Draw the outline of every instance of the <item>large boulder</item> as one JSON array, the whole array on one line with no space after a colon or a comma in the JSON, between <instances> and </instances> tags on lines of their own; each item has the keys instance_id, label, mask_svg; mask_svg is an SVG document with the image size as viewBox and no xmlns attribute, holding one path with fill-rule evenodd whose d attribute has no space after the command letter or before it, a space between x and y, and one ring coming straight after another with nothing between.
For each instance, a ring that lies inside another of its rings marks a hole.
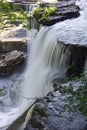
<instances>
[{"instance_id":1,"label":"large boulder","mask_svg":"<svg viewBox=\"0 0 87 130\"><path fill-rule=\"evenodd\" d=\"M1 38L0 47L1 52L6 52L14 50L22 51L26 51L27 50L27 46L26 39L22 38L17 39L19 38L6 38L8 39L4 38L2 40Z\"/></svg>"},{"instance_id":2,"label":"large boulder","mask_svg":"<svg viewBox=\"0 0 87 130\"><path fill-rule=\"evenodd\" d=\"M15 50L13 51L12 51L3 56L3 57L0 61L0 76L7 76L13 73L17 68L17 66L19 66L23 61L24 63L24 61L26 57L26 56L23 52Z\"/></svg>"},{"instance_id":3,"label":"large boulder","mask_svg":"<svg viewBox=\"0 0 87 130\"><path fill-rule=\"evenodd\" d=\"M59 2L55 4L55 3L50 4L44 3L46 4L41 4L42 9L40 10L42 11L36 12L35 11L34 16L38 23L39 22L41 24L45 25L50 26L56 23L64 20L78 17L80 15L79 11L79 7L75 5L75 0L70 0L66 1L59 1ZM43 17L44 9L46 7L50 7L53 6L57 8L57 10L53 13L52 14L52 15L45 17Z\"/></svg>"},{"instance_id":4,"label":"large boulder","mask_svg":"<svg viewBox=\"0 0 87 130\"><path fill-rule=\"evenodd\" d=\"M27 49L27 33L26 29L14 29L9 31L3 32L1 33L0 40L0 51L3 52L8 52L14 50L22 51L26 51Z\"/></svg>"}]
</instances>

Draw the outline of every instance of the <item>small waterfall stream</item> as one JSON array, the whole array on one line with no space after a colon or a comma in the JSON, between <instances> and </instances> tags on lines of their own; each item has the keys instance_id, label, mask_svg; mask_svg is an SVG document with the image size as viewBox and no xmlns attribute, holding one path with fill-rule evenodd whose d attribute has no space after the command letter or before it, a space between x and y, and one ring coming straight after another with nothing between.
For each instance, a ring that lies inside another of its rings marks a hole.
<instances>
[{"instance_id":1,"label":"small waterfall stream","mask_svg":"<svg viewBox=\"0 0 87 130\"><path fill-rule=\"evenodd\" d=\"M70 57L70 55L69 48L65 47L66 46L57 41L59 41L63 42L67 44L86 44L87 40L87 23L86 25L87 19L85 19L85 13L87 13L87 9L84 6L87 5L87 0L81 0L81 2L83 5L83 6L81 5L82 8L81 15L80 17L76 19L68 20L56 24L51 27L42 27L37 36L35 40L32 44L30 58L27 68L24 75L25 75L24 79L20 80L22 81L22 84L20 84L20 83L16 86L20 88L18 92L18 90L15 86L14 89L9 90L9 96L0 102L1 107L3 107L4 108L0 110L0 130L4 130L6 129L5 126L7 127L15 120L24 113L33 102L35 102L36 98L38 98L46 96L48 92L53 90L52 83L53 85L54 80L59 79L59 80L66 77L66 73ZM83 10L84 8L84 12L83 14ZM5 111L4 109L5 106Z\"/></svg>"}]
</instances>

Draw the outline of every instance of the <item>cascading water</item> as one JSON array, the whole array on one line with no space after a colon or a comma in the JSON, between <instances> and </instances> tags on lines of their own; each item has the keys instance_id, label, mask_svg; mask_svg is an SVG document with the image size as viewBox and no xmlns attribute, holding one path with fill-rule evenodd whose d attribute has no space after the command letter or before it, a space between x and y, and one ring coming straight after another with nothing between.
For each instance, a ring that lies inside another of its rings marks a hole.
<instances>
[{"instance_id":1,"label":"cascading water","mask_svg":"<svg viewBox=\"0 0 87 130\"><path fill-rule=\"evenodd\" d=\"M55 29L58 30L57 33L58 40L63 42L67 44L71 44L78 45L76 44L81 45L87 45L87 16L86 18L87 14L87 0L80 0L79 2L75 2L79 5L80 5L81 10L80 13L81 14L80 17L70 20L68 20L58 23L55 25L54 26Z\"/></svg>"},{"instance_id":2,"label":"cascading water","mask_svg":"<svg viewBox=\"0 0 87 130\"><path fill-rule=\"evenodd\" d=\"M83 11L81 11L81 15L79 18L70 20L67 20L63 22L59 23L56 24L51 27L43 27L38 34L36 38L34 43L32 43L32 47L31 51L30 60L27 68L25 74L24 83L22 84L21 85L20 91L19 91L15 89L17 87L14 87L14 90L10 89L9 94L6 99L2 99L1 104L0 102L2 108L0 111L0 130L5 130L5 126L7 127L15 120L26 111L31 104L37 99L35 98L43 97L50 91L54 88L52 88L52 83L57 79L64 78L66 75L67 68L69 60L70 53L68 49L62 44L59 42L57 41L64 41L65 44L69 43L76 44L80 43L82 44L86 44L87 38L87 23L86 25L87 19L85 18L85 14L87 11L86 7L82 6L82 10L84 9L84 13ZM83 5L87 5L87 0L80 1Z\"/></svg>"},{"instance_id":3,"label":"cascading water","mask_svg":"<svg viewBox=\"0 0 87 130\"><path fill-rule=\"evenodd\" d=\"M52 28L42 28L34 42L32 46L32 50L30 59L32 60L29 63L25 80L25 88L23 88L23 90L26 89L23 92L24 97L29 98L43 97L44 96L48 93L51 88L52 87L47 87L52 85L51 84L54 80L56 78L61 75L61 79L64 75L65 78L66 70L66 65L68 64L67 55L69 60L69 50L68 52L64 45L58 44L57 43L56 31L55 33Z\"/></svg>"},{"instance_id":4,"label":"cascading water","mask_svg":"<svg viewBox=\"0 0 87 130\"><path fill-rule=\"evenodd\" d=\"M30 57L30 61L27 69L26 72L25 80L23 85L21 93L15 92L15 98L16 96L19 98L19 102L18 99L16 100L17 104L16 107L9 109L8 112L1 112L0 114L1 116L0 127L3 127L4 125L8 125L15 119L21 115L29 106L30 105L34 102L36 98L43 97L50 91L53 89L52 86L52 82L56 79L65 77L66 73L67 63L68 65L67 55L69 60L69 52L64 45L62 45L59 43L57 43L57 39L56 32L51 28L43 27L45 28L42 28L37 37L35 41L32 46L31 56ZM21 98L21 103L20 101ZM12 100L11 103L12 105Z\"/></svg>"}]
</instances>

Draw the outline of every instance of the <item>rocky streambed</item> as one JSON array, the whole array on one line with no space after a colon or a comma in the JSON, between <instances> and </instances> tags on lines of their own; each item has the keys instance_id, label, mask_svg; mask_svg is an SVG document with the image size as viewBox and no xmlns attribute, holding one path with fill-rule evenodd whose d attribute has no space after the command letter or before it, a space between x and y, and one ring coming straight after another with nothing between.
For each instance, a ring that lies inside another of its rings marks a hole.
<instances>
[{"instance_id":1,"label":"rocky streambed","mask_svg":"<svg viewBox=\"0 0 87 130\"><path fill-rule=\"evenodd\" d=\"M75 111L70 113L69 111L65 111L64 106L65 105L67 101L65 100L67 97L67 85L64 85L64 87L58 87L61 85L57 85L54 92L48 94L45 98L41 99L38 100L36 105L34 108L31 119L29 120L28 121L25 130L87 130L87 126L86 117L82 115L83 114L79 111ZM2 64L9 66L10 64L10 69L11 69L11 65L14 69L14 65L18 65L24 61L25 57L26 57L24 53L19 51L25 51L27 50L26 37L26 31L24 31L24 35L21 34L23 34L22 32L23 30L18 31L18 30L14 31L13 30L13 34L10 32L7 37L7 35L3 37L0 41L0 48L1 52L5 52L7 54L1 56L1 60L0 63L2 67ZM58 10L56 12L54 16L48 17L44 19L40 19L42 18L37 15L41 16L43 12L42 11L40 15L36 13L35 17L38 23L39 22L41 24L50 26L60 21L70 18L75 18L79 16L80 15L78 6L75 5L75 1L74 1L66 0L68 1L63 1L59 3L56 5ZM14 124L11 128L11 130L16 130L16 124L14 128ZM5 71L4 72L6 75L6 70L2 69L1 71ZM51 4L46 4L46 5L47 6L51 6ZM14 62L11 58L12 55L14 60ZM20 62L19 63L19 59L21 59ZM42 5L40 6L46 6L44 5ZM11 54L11 56L8 55ZM7 72L11 70L8 70ZM68 87L70 85L69 83ZM21 124L19 123L17 123L17 124ZM22 35L22 39L21 37ZM20 58L24 58L22 59ZM9 52L10 51L12 52ZM2 94L2 91L1 92ZM10 130L10 127L9 128Z\"/></svg>"},{"instance_id":2,"label":"rocky streambed","mask_svg":"<svg viewBox=\"0 0 87 130\"><path fill-rule=\"evenodd\" d=\"M68 90L71 85L75 88L82 86L82 83L80 82L70 81L63 84L58 84L54 85L54 92L49 93L45 98L41 99L39 99L35 107L34 108L31 119L29 120L28 121L25 129L23 130L87 130L87 124L86 119L87 117L83 116L83 114L76 108L75 107L73 111L69 109L68 108L70 107L71 109L71 106L68 107L67 106L67 110L66 107L65 107L68 102L67 97L68 96L67 94Z\"/></svg>"}]
</instances>

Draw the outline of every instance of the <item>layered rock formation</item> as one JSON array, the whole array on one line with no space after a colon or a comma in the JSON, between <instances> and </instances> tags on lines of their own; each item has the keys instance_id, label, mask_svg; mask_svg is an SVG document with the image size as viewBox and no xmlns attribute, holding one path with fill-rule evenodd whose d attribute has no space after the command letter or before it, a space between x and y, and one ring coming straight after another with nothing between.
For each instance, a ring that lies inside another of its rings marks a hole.
<instances>
[{"instance_id":1,"label":"layered rock formation","mask_svg":"<svg viewBox=\"0 0 87 130\"><path fill-rule=\"evenodd\" d=\"M13 30L6 33L3 33L3 36L1 36L0 41L0 51L2 52L6 52L14 50L23 51L27 51L27 33L25 29L16 29L18 30Z\"/></svg>"},{"instance_id":2,"label":"layered rock formation","mask_svg":"<svg viewBox=\"0 0 87 130\"><path fill-rule=\"evenodd\" d=\"M15 50L13 51L12 51L4 55L2 55L2 57L0 61L0 76L7 76L13 73L21 63L23 63L26 57L26 56L23 52Z\"/></svg>"},{"instance_id":3,"label":"layered rock formation","mask_svg":"<svg viewBox=\"0 0 87 130\"><path fill-rule=\"evenodd\" d=\"M75 18L79 16L80 15L79 11L79 7L75 5L75 0L69 0L65 1L58 1L58 3L53 3L55 4L51 3L53 4L44 3L39 6L42 8L41 11L37 12L34 13L34 17L36 18L37 22L39 22L41 24L49 26L61 21L68 19ZM43 17L45 7L51 7L52 6L56 7L57 10L54 12L49 16Z\"/></svg>"}]
</instances>

